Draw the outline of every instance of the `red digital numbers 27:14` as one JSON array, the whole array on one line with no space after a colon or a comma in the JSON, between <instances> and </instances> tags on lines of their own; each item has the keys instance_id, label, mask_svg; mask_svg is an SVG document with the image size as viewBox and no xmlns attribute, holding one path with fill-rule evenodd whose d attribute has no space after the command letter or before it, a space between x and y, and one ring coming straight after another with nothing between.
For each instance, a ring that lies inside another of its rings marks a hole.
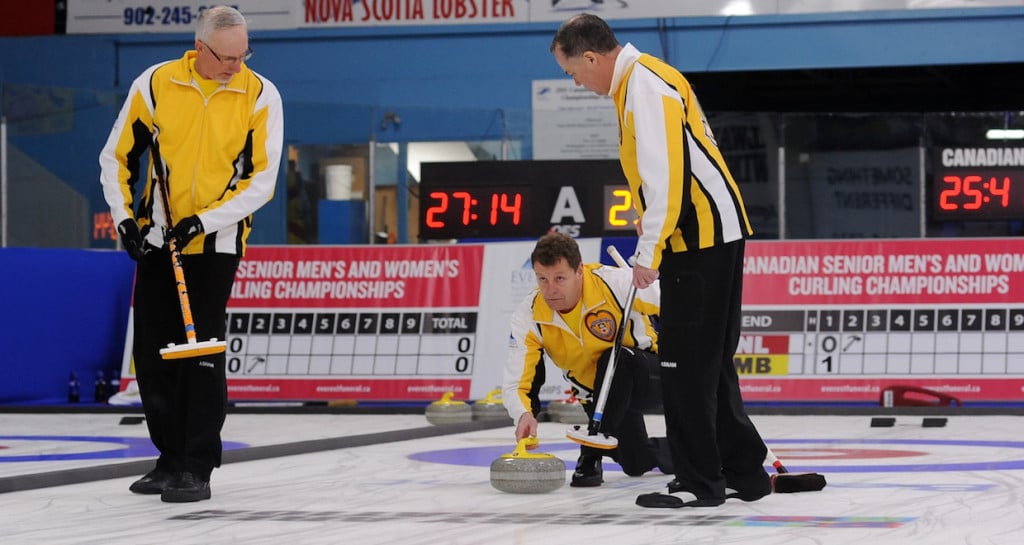
<instances>
[{"instance_id":1,"label":"red digital numbers 27:14","mask_svg":"<svg viewBox=\"0 0 1024 545\"><path fill-rule=\"evenodd\" d=\"M462 226L469 226L479 224L494 226L501 224L502 216L513 226L517 226L521 223L523 200L522 193L516 192L512 193L500 192L491 193L489 197L480 196L490 203L481 206L480 199L468 191L435 191L428 194L430 198L436 200L437 204L428 208L425 215L425 222L427 227L440 229L448 226L444 218L448 214L453 213L458 215L458 220Z\"/></svg>"}]
</instances>

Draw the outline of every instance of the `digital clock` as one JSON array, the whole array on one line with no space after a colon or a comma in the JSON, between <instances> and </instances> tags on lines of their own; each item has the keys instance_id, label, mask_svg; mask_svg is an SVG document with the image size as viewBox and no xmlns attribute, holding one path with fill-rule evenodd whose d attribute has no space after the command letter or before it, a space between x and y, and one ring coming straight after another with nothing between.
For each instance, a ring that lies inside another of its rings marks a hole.
<instances>
[{"instance_id":1,"label":"digital clock","mask_svg":"<svg viewBox=\"0 0 1024 545\"><path fill-rule=\"evenodd\" d=\"M419 188L419 226L421 239L534 239L553 229L575 237L624 235L634 232L635 213L632 198L617 160L576 160L570 161L496 161L422 164Z\"/></svg>"},{"instance_id":2,"label":"digital clock","mask_svg":"<svg viewBox=\"0 0 1024 545\"><path fill-rule=\"evenodd\" d=\"M928 194L930 215L933 220L944 221L987 221L1024 219L1024 149L997 147L965 147L961 148L935 148L931 150L934 158L930 190Z\"/></svg>"},{"instance_id":3,"label":"digital clock","mask_svg":"<svg viewBox=\"0 0 1024 545\"><path fill-rule=\"evenodd\" d=\"M978 169L970 170L947 171L937 178L935 208L935 219L947 219L951 216L957 219L1024 219L1024 171Z\"/></svg>"},{"instance_id":4,"label":"digital clock","mask_svg":"<svg viewBox=\"0 0 1024 545\"><path fill-rule=\"evenodd\" d=\"M422 218L421 233L427 232L446 238L463 238L455 235L471 234L476 237L498 236L507 237L519 236L527 226L532 226L533 196L528 186L507 186L479 187L454 185L422 191L421 196Z\"/></svg>"}]
</instances>

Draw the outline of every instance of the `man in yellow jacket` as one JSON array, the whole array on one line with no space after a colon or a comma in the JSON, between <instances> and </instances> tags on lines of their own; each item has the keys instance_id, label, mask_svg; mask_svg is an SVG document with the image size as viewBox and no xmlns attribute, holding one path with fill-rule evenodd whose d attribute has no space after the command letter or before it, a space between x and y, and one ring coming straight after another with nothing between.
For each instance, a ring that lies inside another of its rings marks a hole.
<instances>
[{"instance_id":1,"label":"man in yellow jacket","mask_svg":"<svg viewBox=\"0 0 1024 545\"><path fill-rule=\"evenodd\" d=\"M637 292L632 312L626 320L623 315L632 276L628 270L594 264L584 264L576 241L562 233L550 233L539 239L531 256L538 287L516 308L511 323L510 345L503 376L503 403L516 424L515 437L517 441L537 434L537 416L540 410L539 391L544 382L544 357L560 368L591 418L617 331L627 327L604 411L601 431L618 439L618 446L614 451L583 446L570 485L576 487L599 486L603 481L602 457L608 453L629 476L638 476L655 468L671 474L671 465L667 443L663 438L648 438L643 411L654 409L660 396L656 381L658 372L657 337L651 317L658 314L659 287L657 282Z\"/></svg>"},{"instance_id":2,"label":"man in yellow jacket","mask_svg":"<svg viewBox=\"0 0 1024 545\"><path fill-rule=\"evenodd\" d=\"M153 65L135 79L100 156L102 189L124 247L137 264L134 292L133 359L150 438L160 453L155 468L130 486L132 493L159 494L165 502L191 502L210 498L210 472L221 463L222 447L220 433L227 414L225 353L164 361L158 350L172 343L180 345L187 341L166 239L174 238L182 255L182 263L198 339L226 338L226 308L235 274L251 229L253 213L273 196L283 145L283 117L280 93L270 81L244 64L251 57L246 20L236 9L220 6L201 11L197 23L194 48L178 59Z\"/></svg>"},{"instance_id":3,"label":"man in yellow jacket","mask_svg":"<svg viewBox=\"0 0 1024 545\"><path fill-rule=\"evenodd\" d=\"M549 47L559 65L580 86L615 99L620 134L619 159L640 215L633 284L641 289L661 278L660 355L667 436L670 441L676 478L668 484L668 492L641 495L636 502L643 507L714 507L733 497L748 501L759 499L771 492L771 483L763 465L767 448L745 411L733 359L740 333L744 240L753 233L738 186L728 168L692 88L680 72L663 61L639 51L630 44L620 45L607 23L593 14L578 14L562 24Z\"/></svg>"}]
</instances>

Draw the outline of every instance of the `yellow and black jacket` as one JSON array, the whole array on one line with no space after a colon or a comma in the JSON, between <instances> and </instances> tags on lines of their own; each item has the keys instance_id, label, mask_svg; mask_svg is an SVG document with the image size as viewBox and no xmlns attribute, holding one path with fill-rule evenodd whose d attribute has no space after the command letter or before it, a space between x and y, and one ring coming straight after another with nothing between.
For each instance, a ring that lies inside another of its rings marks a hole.
<instances>
[{"instance_id":1,"label":"yellow and black jacket","mask_svg":"<svg viewBox=\"0 0 1024 545\"><path fill-rule=\"evenodd\" d=\"M663 251L680 252L706 248L744 238L753 233L739 189L728 168L691 86L677 70L662 61L626 44L617 57L610 92L616 105L620 129L620 161L632 193L643 231L637 246L637 264L654 269L658 269Z\"/></svg>"},{"instance_id":2,"label":"yellow and black jacket","mask_svg":"<svg viewBox=\"0 0 1024 545\"><path fill-rule=\"evenodd\" d=\"M196 237L181 252L186 254L211 253L243 254L252 223L252 214L273 196L281 156L283 137L283 115L280 93L270 81L246 67L206 97L194 79L192 60L197 52L189 50L179 59L151 66L135 79L100 156L101 184L115 224L136 216L143 234L153 246L162 246L166 214L157 180L163 177L168 183L171 221L175 222L192 215L199 215L205 232ZM142 169L147 168L145 185L137 207L134 199L136 183L143 177ZM148 168L143 164L146 153L149 159Z\"/></svg>"},{"instance_id":3,"label":"yellow and black jacket","mask_svg":"<svg viewBox=\"0 0 1024 545\"><path fill-rule=\"evenodd\" d=\"M561 369L566 380L581 393L583 400L594 397L593 387L595 382L597 362L603 352L612 346L622 318L632 275L631 270L584 263L581 303L580 323L574 328L567 325L561 314L550 308L535 288L513 312L508 354L503 375L503 403L514 422L532 409L529 394L545 356ZM628 327L622 345L657 352L657 335L650 317L659 315L660 284L656 282L647 288L637 291Z\"/></svg>"}]
</instances>

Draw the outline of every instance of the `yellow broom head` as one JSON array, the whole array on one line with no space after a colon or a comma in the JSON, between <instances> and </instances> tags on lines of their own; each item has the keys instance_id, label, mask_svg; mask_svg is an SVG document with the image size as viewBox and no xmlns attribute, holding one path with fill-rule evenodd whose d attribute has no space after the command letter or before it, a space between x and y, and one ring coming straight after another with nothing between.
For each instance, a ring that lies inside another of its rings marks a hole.
<instances>
[{"instance_id":1,"label":"yellow broom head","mask_svg":"<svg viewBox=\"0 0 1024 545\"><path fill-rule=\"evenodd\" d=\"M207 341L186 343L181 345L171 344L159 351L163 359L182 359L222 353L226 352L226 341L219 341L215 338Z\"/></svg>"}]
</instances>

